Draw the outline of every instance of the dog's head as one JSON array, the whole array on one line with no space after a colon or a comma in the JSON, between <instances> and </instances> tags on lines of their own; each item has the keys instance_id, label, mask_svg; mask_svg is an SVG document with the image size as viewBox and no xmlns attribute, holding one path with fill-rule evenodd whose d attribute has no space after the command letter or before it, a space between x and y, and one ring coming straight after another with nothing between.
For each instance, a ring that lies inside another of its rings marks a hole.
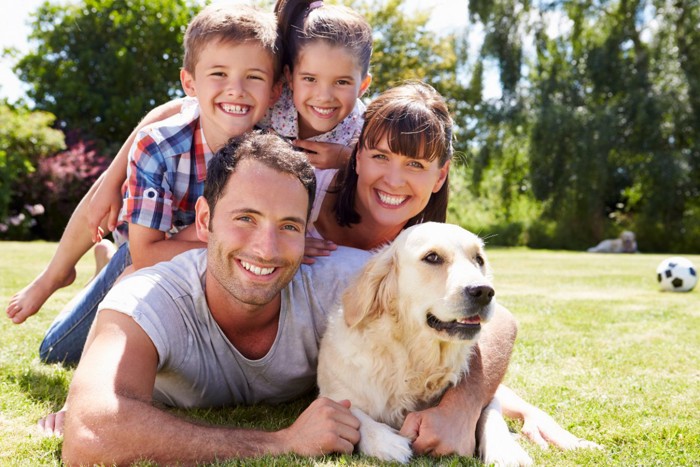
<instances>
[{"instance_id":1,"label":"dog's head","mask_svg":"<svg viewBox=\"0 0 700 467\"><path fill-rule=\"evenodd\" d=\"M431 332L442 341L474 341L478 335L482 324L490 318L494 309L494 290L491 283L482 241L475 235L455 225L436 223L423 223L405 230L389 245L376 254L359 275L354 287L350 287L344 298L345 321L348 325L361 327L369 321L387 313L402 324L419 328L421 332Z\"/></svg>"},{"instance_id":2,"label":"dog's head","mask_svg":"<svg viewBox=\"0 0 700 467\"><path fill-rule=\"evenodd\" d=\"M637 249L635 234L631 231L626 230L621 233L619 237L622 242L622 252L635 252Z\"/></svg>"}]
</instances>

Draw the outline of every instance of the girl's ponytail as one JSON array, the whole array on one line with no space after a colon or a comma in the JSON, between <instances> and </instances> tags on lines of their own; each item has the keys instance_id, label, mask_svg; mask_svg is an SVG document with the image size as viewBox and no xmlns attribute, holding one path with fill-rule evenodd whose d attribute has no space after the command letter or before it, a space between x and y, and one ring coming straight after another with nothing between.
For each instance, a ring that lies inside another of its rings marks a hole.
<instances>
[{"instance_id":1,"label":"girl's ponytail","mask_svg":"<svg viewBox=\"0 0 700 467\"><path fill-rule=\"evenodd\" d=\"M371 27L363 17L356 12L344 6L325 4L321 1L297 0L277 0L274 10L278 23L278 33L284 45L283 64L292 70L301 51L308 43L319 41L338 47L347 48L356 59L361 69L363 78L368 74L373 40Z\"/></svg>"}]
</instances>

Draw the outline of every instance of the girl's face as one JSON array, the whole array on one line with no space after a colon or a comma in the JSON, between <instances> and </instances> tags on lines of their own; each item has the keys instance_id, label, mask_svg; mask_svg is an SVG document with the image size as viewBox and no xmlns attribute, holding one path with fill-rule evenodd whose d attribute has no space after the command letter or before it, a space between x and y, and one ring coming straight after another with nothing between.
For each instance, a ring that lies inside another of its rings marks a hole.
<instances>
[{"instance_id":1,"label":"girl's face","mask_svg":"<svg viewBox=\"0 0 700 467\"><path fill-rule=\"evenodd\" d=\"M395 227L402 226L425 208L432 194L440 190L446 179L449 169L449 161L441 168L437 160L417 159L391 152L385 136L375 148L360 148L357 153L356 170L358 177L356 199L356 207L362 217L369 216L375 221L387 227Z\"/></svg>"},{"instance_id":2,"label":"girl's face","mask_svg":"<svg viewBox=\"0 0 700 467\"><path fill-rule=\"evenodd\" d=\"M285 68L285 75L293 94L293 101L298 113L299 131L299 138L306 139L330 131L352 111L358 98L365 92L371 81L370 75L362 76L362 70L354 56L344 47L330 45L319 40L304 47L297 58L293 73Z\"/></svg>"}]
</instances>

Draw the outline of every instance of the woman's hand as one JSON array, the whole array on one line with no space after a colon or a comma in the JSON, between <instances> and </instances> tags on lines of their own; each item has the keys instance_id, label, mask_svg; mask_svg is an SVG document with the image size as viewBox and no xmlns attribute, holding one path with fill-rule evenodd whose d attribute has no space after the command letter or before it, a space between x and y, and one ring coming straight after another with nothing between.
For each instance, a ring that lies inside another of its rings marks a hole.
<instances>
[{"instance_id":1,"label":"woman's hand","mask_svg":"<svg viewBox=\"0 0 700 467\"><path fill-rule=\"evenodd\" d=\"M350 156L353 148L339 144L312 141L297 139L291 142L296 147L304 150L310 163L317 169L337 169L345 167Z\"/></svg>"},{"instance_id":2,"label":"woman's hand","mask_svg":"<svg viewBox=\"0 0 700 467\"><path fill-rule=\"evenodd\" d=\"M337 245L331 241L323 240L312 237L306 237L304 256L302 260L302 264L313 264L315 261L314 257L323 256L329 256L331 252L337 249Z\"/></svg>"}]
</instances>

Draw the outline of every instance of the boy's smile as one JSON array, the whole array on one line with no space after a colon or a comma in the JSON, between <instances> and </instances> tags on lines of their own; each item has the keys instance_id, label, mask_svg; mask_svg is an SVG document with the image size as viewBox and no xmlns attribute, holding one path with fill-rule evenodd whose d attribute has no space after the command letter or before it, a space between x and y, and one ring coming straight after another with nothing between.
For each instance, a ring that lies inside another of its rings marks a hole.
<instances>
[{"instance_id":1,"label":"boy's smile","mask_svg":"<svg viewBox=\"0 0 700 467\"><path fill-rule=\"evenodd\" d=\"M274 81L274 58L259 45L254 43L235 44L224 41L217 41L207 44L201 51L193 75L182 69L181 79L184 90L190 96L196 96L199 102L201 123L208 146L214 152L224 145L231 137L238 136L250 130L260 121L279 95L280 85Z\"/></svg>"}]
</instances>

